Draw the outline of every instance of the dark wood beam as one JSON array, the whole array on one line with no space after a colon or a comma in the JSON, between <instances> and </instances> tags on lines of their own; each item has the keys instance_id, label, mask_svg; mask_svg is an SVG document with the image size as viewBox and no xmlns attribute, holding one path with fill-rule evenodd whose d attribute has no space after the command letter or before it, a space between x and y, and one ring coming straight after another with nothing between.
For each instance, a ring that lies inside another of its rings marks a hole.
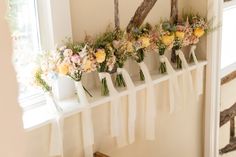
<instances>
[{"instance_id":1,"label":"dark wood beam","mask_svg":"<svg viewBox=\"0 0 236 157\"><path fill-rule=\"evenodd\" d=\"M236 116L236 102L235 104L230 107L230 108L225 110L220 113L220 127L224 125L226 123L232 119Z\"/></svg>"},{"instance_id":2,"label":"dark wood beam","mask_svg":"<svg viewBox=\"0 0 236 157\"><path fill-rule=\"evenodd\" d=\"M109 156L99 152L95 152L97 153L94 153L94 157L109 157Z\"/></svg>"},{"instance_id":3,"label":"dark wood beam","mask_svg":"<svg viewBox=\"0 0 236 157\"><path fill-rule=\"evenodd\" d=\"M130 32L133 28L137 28L141 26L148 14L154 6L157 1L158 0L144 0L141 4L137 9L134 15L131 19L127 27L127 32Z\"/></svg>"},{"instance_id":4,"label":"dark wood beam","mask_svg":"<svg viewBox=\"0 0 236 157\"><path fill-rule=\"evenodd\" d=\"M221 79L221 85L223 85L231 81L236 78L236 71L234 71L229 74L225 76Z\"/></svg>"},{"instance_id":5,"label":"dark wood beam","mask_svg":"<svg viewBox=\"0 0 236 157\"><path fill-rule=\"evenodd\" d=\"M116 29L120 29L120 25L119 12L119 0L114 0L114 12L115 26Z\"/></svg>"}]
</instances>

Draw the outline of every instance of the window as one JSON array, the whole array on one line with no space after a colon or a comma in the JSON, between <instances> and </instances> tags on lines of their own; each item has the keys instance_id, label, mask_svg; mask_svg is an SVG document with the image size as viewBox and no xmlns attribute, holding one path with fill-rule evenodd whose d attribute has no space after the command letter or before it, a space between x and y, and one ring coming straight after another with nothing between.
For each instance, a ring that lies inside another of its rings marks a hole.
<instances>
[{"instance_id":1,"label":"window","mask_svg":"<svg viewBox=\"0 0 236 157\"><path fill-rule=\"evenodd\" d=\"M19 84L19 102L23 110L23 121L25 129L30 130L50 121L51 119L55 118L55 114L51 112L50 105L47 105L45 96L44 92L35 87L30 84L32 76L32 70L34 67L31 63L36 56L43 50L50 50L54 48L56 44L60 44L61 41L66 37L72 37L71 21L70 12L70 5L69 0L60 1L42 0L9 0L9 9L8 18L11 26L14 52L13 61L17 72L17 76ZM60 12L63 8L64 12Z\"/></svg>"},{"instance_id":2,"label":"window","mask_svg":"<svg viewBox=\"0 0 236 157\"><path fill-rule=\"evenodd\" d=\"M235 40L236 32L236 23L235 19L236 13L236 1L234 0L232 1L226 1L224 5L223 19L222 32L222 44L221 63L221 68L225 74L230 73L231 71L236 69L236 44Z\"/></svg>"},{"instance_id":3,"label":"window","mask_svg":"<svg viewBox=\"0 0 236 157\"><path fill-rule=\"evenodd\" d=\"M39 92L38 91L28 85L31 83L29 82L31 67L32 69L32 59L39 53L41 49L39 32L38 25L38 18L36 1L32 0L9 0L9 7L10 9L9 16L11 27L12 32L14 56L13 59L17 73L17 77L19 82L19 86L20 98L28 96L30 92L31 97L32 95L32 90L34 94Z\"/></svg>"}]
</instances>

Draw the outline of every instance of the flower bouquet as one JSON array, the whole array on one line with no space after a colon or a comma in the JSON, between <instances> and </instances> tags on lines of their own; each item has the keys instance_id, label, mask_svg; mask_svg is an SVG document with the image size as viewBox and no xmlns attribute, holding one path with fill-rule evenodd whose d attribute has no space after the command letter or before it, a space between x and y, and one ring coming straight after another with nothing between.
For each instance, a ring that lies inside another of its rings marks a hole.
<instances>
[{"instance_id":1,"label":"flower bouquet","mask_svg":"<svg viewBox=\"0 0 236 157\"><path fill-rule=\"evenodd\" d=\"M57 67L56 72L59 74L68 76L72 78L76 83L77 94L80 92L82 92L78 90L84 90L88 93L91 98L92 96L84 86L82 86L81 81L83 73L88 73L96 70L96 59L95 59L93 50L88 44L82 43L74 43L70 42L65 45L67 46L63 46L57 50L57 51L59 58L56 59L57 64L56 62ZM77 87L80 86L79 88Z\"/></svg>"},{"instance_id":2,"label":"flower bouquet","mask_svg":"<svg viewBox=\"0 0 236 157\"><path fill-rule=\"evenodd\" d=\"M116 57L116 67L119 68L123 68L126 61L128 57L129 51L128 49L127 51L127 45L132 47L132 43L129 45L129 43L125 40L124 36L124 32L119 29L116 29L114 32L114 42L113 40L112 45L114 49L114 53ZM122 74L118 72L116 76L115 83L116 81L116 86L121 87L126 87L126 84Z\"/></svg>"},{"instance_id":3,"label":"flower bouquet","mask_svg":"<svg viewBox=\"0 0 236 157\"><path fill-rule=\"evenodd\" d=\"M107 30L106 32L97 38L94 44L94 48L95 50L94 54L98 65L97 66L97 70L100 74L105 73L112 73L115 71L116 61L115 51L113 47L112 43L115 39L115 36L113 31ZM102 84L101 89L101 93L104 97L105 96L109 95L109 91L106 78L104 77L101 78L101 84Z\"/></svg>"},{"instance_id":4,"label":"flower bouquet","mask_svg":"<svg viewBox=\"0 0 236 157\"><path fill-rule=\"evenodd\" d=\"M168 21L163 21L165 22L161 22L156 28L157 30L158 40L156 42L157 48L158 46L159 55L162 56L164 55L166 50L169 49L169 50L172 49L174 43L175 35L173 32L175 29L175 27ZM161 74L166 72L166 67L165 62L163 62L161 61L159 70Z\"/></svg>"},{"instance_id":5,"label":"flower bouquet","mask_svg":"<svg viewBox=\"0 0 236 157\"><path fill-rule=\"evenodd\" d=\"M53 102L48 104L53 104L53 108L54 106L57 112L61 112L63 111L61 107L57 105L56 100L55 102L54 96L52 92L51 81L52 76L51 75L52 69L55 67L50 63L52 63L51 60L52 59L50 55L51 54L47 52L43 52L45 53L40 54L37 59L38 59L38 64L35 70L34 69L33 78L33 84L38 87L39 87L45 92L46 100L51 102Z\"/></svg>"},{"instance_id":6,"label":"flower bouquet","mask_svg":"<svg viewBox=\"0 0 236 157\"><path fill-rule=\"evenodd\" d=\"M139 28L134 28L131 32L130 36L132 43L132 44L134 48L134 53L131 54L132 58L134 58L135 59L137 63L142 63L144 61L145 53L151 45L150 32L152 30L152 26L151 25L147 23L147 24ZM140 78L143 82L145 79L145 77L142 70L140 69L139 75L140 73Z\"/></svg>"},{"instance_id":7,"label":"flower bouquet","mask_svg":"<svg viewBox=\"0 0 236 157\"><path fill-rule=\"evenodd\" d=\"M196 47L195 45L199 42L200 38L206 34L210 31L209 27L209 23L206 19L206 18L199 16L201 15L195 14L189 14L184 17L186 22L186 24L188 24L191 29L192 30L191 35L189 35L187 39L189 43L190 46L191 44L191 47ZM191 52L190 55L189 61L192 62L193 60L193 55Z\"/></svg>"}]
</instances>

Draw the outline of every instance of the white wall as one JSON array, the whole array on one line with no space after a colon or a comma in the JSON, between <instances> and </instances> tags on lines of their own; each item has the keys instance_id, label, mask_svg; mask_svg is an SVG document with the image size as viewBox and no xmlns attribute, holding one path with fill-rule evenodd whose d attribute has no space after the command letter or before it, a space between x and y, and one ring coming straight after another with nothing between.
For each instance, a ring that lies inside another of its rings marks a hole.
<instances>
[{"instance_id":1,"label":"white wall","mask_svg":"<svg viewBox=\"0 0 236 157\"><path fill-rule=\"evenodd\" d=\"M0 74L1 72L0 83L0 122L1 125L0 130L0 156L9 157L25 157L25 136L24 131L22 126L21 113L20 107L18 105L17 100L17 96L18 90L17 92L16 76L11 63L12 50L11 43L10 35L8 25L6 19L5 20L6 6L5 1L1 0L0 3L0 42Z\"/></svg>"}]
</instances>

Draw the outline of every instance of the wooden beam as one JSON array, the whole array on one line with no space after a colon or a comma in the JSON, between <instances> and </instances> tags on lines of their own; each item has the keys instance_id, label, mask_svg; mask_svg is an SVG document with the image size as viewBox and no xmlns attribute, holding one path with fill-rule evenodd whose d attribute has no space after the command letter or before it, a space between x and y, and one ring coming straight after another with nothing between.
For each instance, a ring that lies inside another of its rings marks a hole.
<instances>
[{"instance_id":1,"label":"wooden beam","mask_svg":"<svg viewBox=\"0 0 236 157\"><path fill-rule=\"evenodd\" d=\"M171 0L171 10L170 19L172 23L177 23L178 21L178 15L179 17L178 10L178 0Z\"/></svg>"},{"instance_id":2,"label":"wooden beam","mask_svg":"<svg viewBox=\"0 0 236 157\"><path fill-rule=\"evenodd\" d=\"M99 152L95 152L97 153L94 153L94 157L109 157L109 156Z\"/></svg>"},{"instance_id":3,"label":"wooden beam","mask_svg":"<svg viewBox=\"0 0 236 157\"><path fill-rule=\"evenodd\" d=\"M230 108L225 110L220 113L220 127L224 125L226 123L232 119L236 116L236 102L235 104L230 107Z\"/></svg>"},{"instance_id":4,"label":"wooden beam","mask_svg":"<svg viewBox=\"0 0 236 157\"><path fill-rule=\"evenodd\" d=\"M231 81L236 78L236 71L234 71L232 72L221 79L221 85L223 85Z\"/></svg>"},{"instance_id":5,"label":"wooden beam","mask_svg":"<svg viewBox=\"0 0 236 157\"><path fill-rule=\"evenodd\" d=\"M219 150L219 154L222 154L220 155L227 153L232 152L230 151L235 151L236 149L236 138L234 138L230 143L223 148Z\"/></svg>"},{"instance_id":6,"label":"wooden beam","mask_svg":"<svg viewBox=\"0 0 236 157\"><path fill-rule=\"evenodd\" d=\"M144 0L141 4L137 9L134 15L130 21L127 27L127 32L130 32L133 28L137 28L141 26L148 14L151 10L157 1L158 0Z\"/></svg>"},{"instance_id":7,"label":"wooden beam","mask_svg":"<svg viewBox=\"0 0 236 157\"><path fill-rule=\"evenodd\" d=\"M119 0L114 0L114 12L115 26L116 29L120 29L120 25L119 12Z\"/></svg>"}]
</instances>

